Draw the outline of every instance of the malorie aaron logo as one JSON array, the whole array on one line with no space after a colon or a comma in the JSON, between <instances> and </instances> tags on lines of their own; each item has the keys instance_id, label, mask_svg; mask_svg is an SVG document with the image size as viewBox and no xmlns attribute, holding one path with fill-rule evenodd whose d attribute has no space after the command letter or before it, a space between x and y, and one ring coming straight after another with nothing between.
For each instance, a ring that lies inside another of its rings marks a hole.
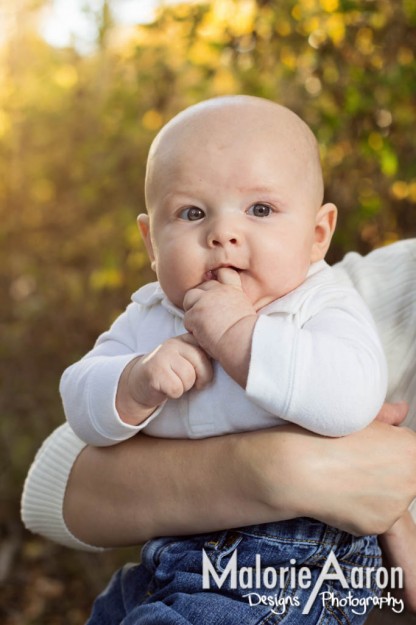
<instances>
[{"instance_id":1,"label":"malorie aaron logo","mask_svg":"<svg viewBox=\"0 0 416 625\"><path fill-rule=\"evenodd\" d=\"M256 589L280 590L285 587L311 590L308 600L301 613L307 615L318 595L322 596L322 602L329 601L332 605L341 607L349 605L355 614L364 614L370 604L374 606L390 605L395 612L399 613L404 610L403 600L395 598L388 593L382 597L375 596L364 598L354 598L354 589L371 589L374 583L382 591L388 586L392 589L403 589L403 571L401 567L393 567L389 569L382 567L352 567L349 584L334 553L330 552L314 585L310 569L305 566L297 568L295 559L290 559L290 567L262 567L261 556L257 553L254 567L238 567L236 549L223 572L218 574L204 549L202 551L203 589L211 589L213 584L220 589L228 578L231 589L252 590L244 595L251 606L262 604L271 607L271 612L283 614L288 604L300 607L300 600L295 596L283 598L276 595L266 595L255 592ZM320 592L323 582L336 579L346 591L345 596L341 599L329 591Z\"/></svg>"}]
</instances>

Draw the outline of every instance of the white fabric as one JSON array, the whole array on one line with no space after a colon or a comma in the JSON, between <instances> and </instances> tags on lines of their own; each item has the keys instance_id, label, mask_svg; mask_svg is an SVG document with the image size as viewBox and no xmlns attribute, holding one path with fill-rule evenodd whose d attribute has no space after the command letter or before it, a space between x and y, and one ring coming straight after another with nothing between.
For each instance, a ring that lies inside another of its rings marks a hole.
<instances>
[{"instance_id":1,"label":"white fabric","mask_svg":"<svg viewBox=\"0 0 416 625\"><path fill-rule=\"evenodd\" d=\"M404 425L416 430L416 239L408 239L376 250L364 257L356 253L350 253L333 269L356 287L371 311L387 359L388 371L388 385L387 400L392 401L405 400L409 403L410 409Z\"/></svg>"},{"instance_id":2,"label":"white fabric","mask_svg":"<svg viewBox=\"0 0 416 625\"><path fill-rule=\"evenodd\" d=\"M405 424L416 431L416 239L410 239L379 249L364 257L354 253L348 254L343 261L334 267L340 279L356 287L370 309L377 326L387 358L389 374L388 400L404 399L411 405ZM74 548L84 548L92 551L97 549L78 541L69 531L64 522L62 505L70 469L74 464L79 453L85 446L72 431L66 423L59 428L45 441L32 466L26 480L22 498L22 519L27 529ZM62 439L65 439L65 467L61 471ZM411 511L416 521L416 505Z\"/></svg>"},{"instance_id":3,"label":"white fabric","mask_svg":"<svg viewBox=\"0 0 416 625\"><path fill-rule=\"evenodd\" d=\"M218 363L214 363L214 381L202 390L191 390L179 399L167 401L145 422L136 427L123 423L114 407L120 373L131 359L151 351L168 338L184 333L183 313L168 301L157 283L148 284L133 295L133 302L108 331L99 338L93 350L66 371L62 379L61 390L65 411L71 427L82 440L93 445L109 445L130 437L142 430L153 436L180 438L200 438L265 428L291 421L322 435L336 436L345 435L364 427L374 419L384 400L387 387L387 371L384 356L371 316L355 289L343 283L325 262L321 261L313 266L308 277L300 287L261 310L253 336L251 360L246 391L230 378Z\"/></svg>"},{"instance_id":4,"label":"white fabric","mask_svg":"<svg viewBox=\"0 0 416 625\"><path fill-rule=\"evenodd\" d=\"M91 551L102 551L102 548L91 546L79 540L68 530L63 517L63 505L66 487L72 467L79 454L86 445L74 434L67 424L63 424L54 431L44 442L38 451L27 476L23 490L21 506L21 515L24 525L33 532L41 534L52 540L69 547Z\"/></svg>"}]
</instances>

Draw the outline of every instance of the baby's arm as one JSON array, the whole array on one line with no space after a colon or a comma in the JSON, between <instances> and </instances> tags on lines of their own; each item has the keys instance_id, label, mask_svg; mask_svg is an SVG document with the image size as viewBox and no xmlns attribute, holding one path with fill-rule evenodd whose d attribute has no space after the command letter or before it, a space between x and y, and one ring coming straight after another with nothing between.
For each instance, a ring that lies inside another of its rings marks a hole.
<instances>
[{"instance_id":1,"label":"baby's arm","mask_svg":"<svg viewBox=\"0 0 416 625\"><path fill-rule=\"evenodd\" d=\"M194 385L201 387L210 380L212 373L210 360L189 334L167 340L152 351L143 346L157 344L158 337L154 336L150 342L138 340L152 330L144 321L146 315L137 304L131 304L121 316L115 321L110 330L101 335L93 349L82 359L67 369L62 376L60 389L67 419L76 434L86 443L99 446L111 445L134 436L151 419L157 415L156 409L167 398L173 396L177 397Z\"/></svg>"},{"instance_id":2,"label":"baby's arm","mask_svg":"<svg viewBox=\"0 0 416 625\"><path fill-rule=\"evenodd\" d=\"M238 273L234 270L229 268L222 268L217 271L217 280L208 281L189 291L185 296L183 304L185 312L184 323L186 329L193 334L201 347L214 359L218 361L226 372L241 386L245 389L250 363L252 336L258 317L256 311L243 291Z\"/></svg>"},{"instance_id":3,"label":"baby's arm","mask_svg":"<svg viewBox=\"0 0 416 625\"><path fill-rule=\"evenodd\" d=\"M404 589L399 594L403 597L406 607L412 611L416 611L416 526L410 513L406 512L402 517L398 519L388 531L380 536L380 543L389 566L397 567L398 566L402 568L404 573Z\"/></svg>"},{"instance_id":4,"label":"baby's arm","mask_svg":"<svg viewBox=\"0 0 416 625\"><path fill-rule=\"evenodd\" d=\"M289 314L257 314L242 289L238 273L224 267L218 274L217 281L207 282L188 292L184 301L186 329L192 333L206 352L219 362L227 373L246 390L247 397L269 413L322 435L343 436L363 428L375 418L384 400L387 384L387 370L384 355L371 317L357 293L329 281L315 287L307 300L299 322Z\"/></svg>"}]
</instances>

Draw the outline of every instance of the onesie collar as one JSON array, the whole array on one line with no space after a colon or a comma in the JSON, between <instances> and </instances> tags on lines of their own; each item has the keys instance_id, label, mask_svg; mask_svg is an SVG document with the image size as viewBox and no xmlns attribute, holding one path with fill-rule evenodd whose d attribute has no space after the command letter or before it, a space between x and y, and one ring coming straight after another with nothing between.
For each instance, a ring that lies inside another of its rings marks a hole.
<instances>
[{"instance_id":1,"label":"onesie collar","mask_svg":"<svg viewBox=\"0 0 416 625\"><path fill-rule=\"evenodd\" d=\"M132 301L145 307L151 307L156 305L160 305L173 315L183 320L184 315L184 311L173 304L167 297L160 286L158 282L147 283L132 295ZM311 265L308 271L305 282L317 273L329 267L325 260L321 260Z\"/></svg>"},{"instance_id":2,"label":"onesie collar","mask_svg":"<svg viewBox=\"0 0 416 625\"><path fill-rule=\"evenodd\" d=\"M143 306L150 307L160 305L170 312L172 314L182 319L184 316L184 311L173 304L167 297L160 286L159 282L153 282L148 284L147 284L142 287L132 295L132 301Z\"/></svg>"}]
</instances>

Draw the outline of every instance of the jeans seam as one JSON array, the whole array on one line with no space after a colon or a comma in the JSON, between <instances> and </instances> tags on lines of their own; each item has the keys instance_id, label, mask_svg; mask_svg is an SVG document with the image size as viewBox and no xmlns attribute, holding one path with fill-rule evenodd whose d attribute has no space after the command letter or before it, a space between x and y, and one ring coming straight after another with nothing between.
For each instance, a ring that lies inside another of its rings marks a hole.
<instances>
[{"instance_id":1,"label":"jeans seam","mask_svg":"<svg viewBox=\"0 0 416 625\"><path fill-rule=\"evenodd\" d=\"M334 610L332 610L329 606L325 606L325 610L333 616L339 625L344 625L340 619L338 617ZM345 613L340 607L339 610L342 614L347 624L347 625L351 625L351 623L349 619Z\"/></svg>"}]
</instances>

